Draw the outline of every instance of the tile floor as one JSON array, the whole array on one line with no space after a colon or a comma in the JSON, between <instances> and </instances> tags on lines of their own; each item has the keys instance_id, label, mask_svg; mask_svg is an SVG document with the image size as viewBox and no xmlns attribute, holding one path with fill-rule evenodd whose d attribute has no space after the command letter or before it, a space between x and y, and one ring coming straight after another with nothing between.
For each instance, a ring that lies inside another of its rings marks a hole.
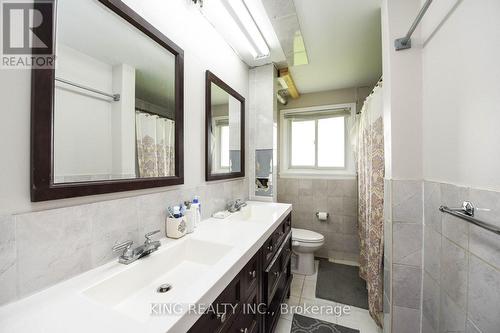
<instances>
[{"instance_id":1,"label":"tile floor","mask_svg":"<svg viewBox=\"0 0 500 333\"><path fill-rule=\"evenodd\" d=\"M343 304L317 298L315 296L317 274L310 276L298 275L294 275L291 286L291 295L287 302L289 306L305 305L332 306L342 306ZM351 310L350 313L338 316L331 314L317 314L307 313L306 316L329 322L334 323L347 327L357 329L362 333L381 333L382 331L377 326L369 314L367 310L350 306ZM275 333L290 333L293 314L288 313L281 315L276 328ZM345 261L341 262L336 260L335 262L345 264L357 264ZM319 262L316 260L316 273Z\"/></svg>"}]
</instances>

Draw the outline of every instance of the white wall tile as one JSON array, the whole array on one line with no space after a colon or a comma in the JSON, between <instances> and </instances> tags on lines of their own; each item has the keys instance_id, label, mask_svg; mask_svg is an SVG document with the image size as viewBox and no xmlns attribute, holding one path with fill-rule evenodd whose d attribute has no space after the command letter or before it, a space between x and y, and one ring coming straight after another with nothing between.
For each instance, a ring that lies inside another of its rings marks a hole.
<instances>
[{"instance_id":1,"label":"white wall tile","mask_svg":"<svg viewBox=\"0 0 500 333\"><path fill-rule=\"evenodd\" d=\"M396 306L415 309L420 309L421 303L421 269L417 267L393 264L393 280L392 284L393 292L393 305ZM398 317L394 313L394 318Z\"/></svg>"},{"instance_id":2,"label":"white wall tile","mask_svg":"<svg viewBox=\"0 0 500 333\"><path fill-rule=\"evenodd\" d=\"M392 332L397 333L414 333L419 332L420 328L420 311L415 309L408 308L396 306L394 306L392 315L393 319L393 323Z\"/></svg>"},{"instance_id":3,"label":"white wall tile","mask_svg":"<svg viewBox=\"0 0 500 333\"><path fill-rule=\"evenodd\" d=\"M424 221L425 225L432 228L438 232L441 232L441 222L443 214L439 211L439 207L442 205L441 194L441 186L439 183L424 181Z\"/></svg>"},{"instance_id":4,"label":"white wall tile","mask_svg":"<svg viewBox=\"0 0 500 333\"><path fill-rule=\"evenodd\" d=\"M442 241L441 262L441 274L440 285L458 305L465 309L467 289L467 281L468 253L463 249L443 237Z\"/></svg>"},{"instance_id":5,"label":"white wall tile","mask_svg":"<svg viewBox=\"0 0 500 333\"><path fill-rule=\"evenodd\" d=\"M424 235L424 267L425 271L429 273L434 280L439 281L441 272L441 246L442 236L436 231L432 228L426 225Z\"/></svg>"},{"instance_id":6,"label":"white wall tile","mask_svg":"<svg viewBox=\"0 0 500 333\"><path fill-rule=\"evenodd\" d=\"M20 297L31 293L83 272L91 268L91 221L89 211L91 205L85 205L69 208L56 209L48 211L24 214L16 216L16 234L18 254L18 291Z\"/></svg>"},{"instance_id":7,"label":"white wall tile","mask_svg":"<svg viewBox=\"0 0 500 333\"><path fill-rule=\"evenodd\" d=\"M466 317L465 310L458 305L441 289L440 310L440 322L439 320L440 327L439 332L465 332L465 323Z\"/></svg>"},{"instance_id":8,"label":"white wall tile","mask_svg":"<svg viewBox=\"0 0 500 333\"><path fill-rule=\"evenodd\" d=\"M17 297L17 257L16 248L15 225L15 220L13 216L2 216L0 219L0 304L6 303L15 300Z\"/></svg>"},{"instance_id":9,"label":"white wall tile","mask_svg":"<svg viewBox=\"0 0 500 333\"><path fill-rule=\"evenodd\" d=\"M423 205L422 186L422 181L404 180L393 180L392 193L392 220L394 221L410 223L422 223L422 209Z\"/></svg>"},{"instance_id":10,"label":"white wall tile","mask_svg":"<svg viewBox=\"0 0 500 333\"><path fill-rule=\"evenodd\" d=\"M500 325L500 314L499 310L500 290L500 271L490 266L475 256L471 256L469 269L468 302L468 314L471 319L483 333L498 332Z\"/></svg>"},{"instance_id":11,"label":"white wall tile","mask_svg":"<svg viewBox=\"0 0 500 333\"><path fill-rule=\"evenodd\" d=\"M423 226L421 224L411 223L393 223L393 262L397 264L402 264L422 267L422 230Z\"/></svg>"}]
</instances>

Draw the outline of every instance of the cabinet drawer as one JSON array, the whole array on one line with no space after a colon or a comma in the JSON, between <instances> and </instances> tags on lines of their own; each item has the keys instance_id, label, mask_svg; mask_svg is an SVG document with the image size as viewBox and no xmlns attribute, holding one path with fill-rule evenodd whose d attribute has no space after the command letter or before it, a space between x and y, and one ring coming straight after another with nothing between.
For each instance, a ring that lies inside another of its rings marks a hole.
<instances>
[{"instance_id":1,"label":"cabinet drawer","mask_svg":"<svg viewBox=\"0 0 500 333\"><path fill-rule=\"evenodd\" d=\"M290 248L291 244L291 232L286 237L286 239L269 265L265 270L264 275L265 282L264 285L264 290L265 302L269 305L272 301L275 294L278 288L278 284L282 275L286 275L286 266L290 258L291 254Z\"/></svg>"},{"instance_id":2,"label":"cabinet drawer","mask_svg":"<svg viewBox=\"0 0 500 333\"><path fill-rule=\"evenodd\" d=\"M247 301L242 304L242 310L236 318L228 331L230 333L257 333L259 330L259 319L260 317L258 313L258 291L256 288L251 294Z\"/></svg>"},{"instance_id":3,"label":"cabinet drawer","mask_svg":"<svg viewBox=\"0 0 500 333\"><path fill-rule=\"evenodd\" d=\"M239 276L237 276L212 304L212 309L207 310L207 312L201 316L197 322L190 328L189 332L191 333L212 332L217 333L225 330L237 314L241 307L241 281ZM234 313L231 311L236 306ZM230 303L233 307L229 306Z\"/></svg>"},{"instance_id":4,"label":"cabinet drawer","mask_svg":"<svg viewBox=\"0 0 500 333\"><path fill-rule=\"evenodd\" d=\"M273 233L264 244L263 248L264 256L264 267L268 266L275 255L278 249L281 245L283 241L291 229L291 214L289 214L281 224L277 227Z\"/></svg>"},{"instance_id":5,"label":"cabinet drawer","mask_svg":"<svg viewBox=\"0 0 500 333\"><path fill-rule=\"evenodd\" d=\"M276 245L276 241L274 232L266 241L262 247L264 263L264 267L267 267L273 258L274 254L275 254L275 250L277 250Z\"/></svg>"},{"instance_id":6,"label":"cabinet drawer","mask_svg":"<svg viewBox=\"0 0 500 333\"><path fill-rule=\"evenodd\" d=\"M241 278L242 290L242 299L247 299L252 293L256 288L260 282L261 271L260 264L260 253L258 252L249 262L242 270L240 274Z\"/></svg>"}]
</instances>

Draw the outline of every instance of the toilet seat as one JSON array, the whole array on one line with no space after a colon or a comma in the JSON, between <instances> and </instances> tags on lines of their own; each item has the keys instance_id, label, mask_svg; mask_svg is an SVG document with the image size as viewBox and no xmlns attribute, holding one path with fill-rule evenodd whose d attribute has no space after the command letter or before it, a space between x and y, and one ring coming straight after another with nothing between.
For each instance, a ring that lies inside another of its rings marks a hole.
<instances>
[{"instance_id":1,"label":"toilet seat","mask_svg":"<svg viewBox=\"0 0 500 333\"><path fill-rule=\"evenodd\" d=\"M296 241L304 243L320 243L324 241L324 236L316 232L309 230L302 229L292 228L292 241Z\"/></svg>"}]
</instances>

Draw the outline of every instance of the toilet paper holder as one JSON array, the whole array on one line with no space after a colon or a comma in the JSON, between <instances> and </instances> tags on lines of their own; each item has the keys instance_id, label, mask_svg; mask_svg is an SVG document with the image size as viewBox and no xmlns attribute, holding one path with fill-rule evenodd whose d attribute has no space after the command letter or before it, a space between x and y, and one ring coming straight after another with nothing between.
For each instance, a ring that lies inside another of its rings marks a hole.
<instances>
[{"instance_id":1,"label":"toilet paper holder","mask_svg":"<svg viewBox=\"0 0 500 333\"><path fill-rule=\"evenodd\" d=\"M319 216L320 212L316 212L315 214L319 220ZM329 214L327 211L326 216L327 220L329 218Z\"/></svg>"}]
</instances>

